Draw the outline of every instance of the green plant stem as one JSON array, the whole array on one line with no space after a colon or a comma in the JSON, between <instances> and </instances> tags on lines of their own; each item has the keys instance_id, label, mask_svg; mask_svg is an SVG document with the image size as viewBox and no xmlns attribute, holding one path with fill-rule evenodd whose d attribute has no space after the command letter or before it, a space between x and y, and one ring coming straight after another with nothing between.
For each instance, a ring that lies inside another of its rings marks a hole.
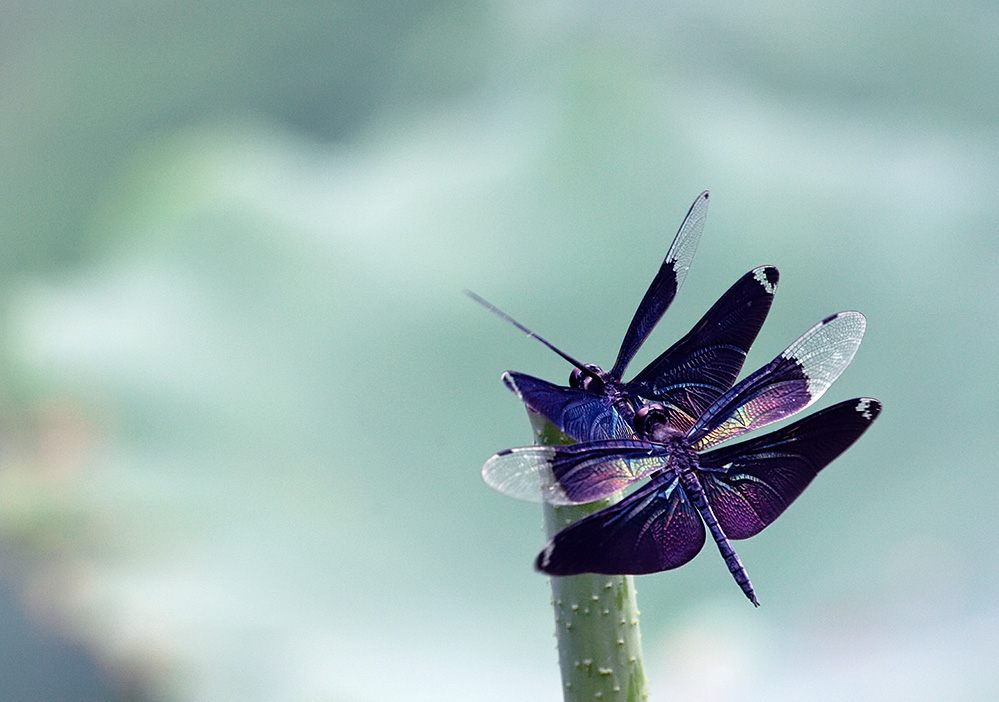
<instances>
[{"instance_id":1,"label":"green plant stem","mask_svg":"<svg viewBox=\"0 0 999 702\"><path fill-rule=\"evenodd\" d=\"M642 658L639 616L633 576L583 575L551 578L551 583L559 656L565 702L604 700L639 702L647 699L648 693ZM545 533L548 539L569 524L617 501L621 497L615 497L584 505L560 507L544 504ZM529 412L537 443L551 445L571 443L570 439L543 418Z\"/></svg>"}]
</instances>

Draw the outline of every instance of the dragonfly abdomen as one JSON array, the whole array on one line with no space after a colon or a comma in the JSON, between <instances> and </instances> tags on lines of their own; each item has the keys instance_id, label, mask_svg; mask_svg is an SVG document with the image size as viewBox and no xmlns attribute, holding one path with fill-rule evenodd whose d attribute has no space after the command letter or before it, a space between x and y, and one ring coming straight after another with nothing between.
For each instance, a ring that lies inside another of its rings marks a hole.
<instances>
[{"instance_id":1,"label":"dragonfly abdomen","mask_svg":"<svg viewBox=\"0 0 999 702\"><path fill-rule=\"evenodd\" d=\"M677 462L689 464L677 471L681 486L703 519L716 543L721 554L731 574L746 596L755 606L759 606L749 577L738 555L728 540L706 498L700 482L696 474L697 456L691 451L687 451L683 461L678 455Z\"/></svg>"}]
</instances>

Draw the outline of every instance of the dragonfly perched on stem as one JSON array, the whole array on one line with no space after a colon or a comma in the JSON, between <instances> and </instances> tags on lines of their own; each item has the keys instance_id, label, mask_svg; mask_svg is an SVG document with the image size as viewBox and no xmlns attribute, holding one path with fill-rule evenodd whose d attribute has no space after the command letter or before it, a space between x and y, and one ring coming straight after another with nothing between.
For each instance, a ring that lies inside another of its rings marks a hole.
<instances>
[{"instance_id":1,"label":"dragonfly perched on stem","mask_svg":"<svg viewBox=\"0 0 999 702\"><path fill-rule=\"evenodd\" d=\"M859 398L840 403L761 437L714 449L718 444L793 415L815 402L851 362L861 341L867 321L859 312L842 312L823 319L774 359L717 398L688 428L679 429L671 422L668 408L658 403L647 403L634 414L634 437L588 441L564 446L536 446L506 450L492 457L482 468L486 483L512 497L556 504L581 504L609 496L643 479L648 480L621 501L577 521L554 535L534 563L541 572L562 576L588 572L608 574L644 574L676 568L694 558L706 540L705 524L739 586L754 605L759 605L750 580L729 540L751 537L773 522L800 494L821 469L849 447L877 417L882 405L872 398Z\"/></svg>"}]
</instances>

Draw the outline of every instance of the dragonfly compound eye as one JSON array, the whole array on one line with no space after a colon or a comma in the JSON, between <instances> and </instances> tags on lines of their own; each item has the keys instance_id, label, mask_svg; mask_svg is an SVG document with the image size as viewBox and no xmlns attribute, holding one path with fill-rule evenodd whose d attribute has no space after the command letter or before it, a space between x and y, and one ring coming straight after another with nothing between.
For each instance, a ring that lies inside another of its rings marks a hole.
<instances>
[{"instance_id":1,"label":"dragonfly compound eye","mask_svg":"<svg viewBox=\"0 0 999 702\"><path fill-rule=\"evenodd\" d=\"M605 386L603 381L599 374L601 373L599 367L591 364L585 364L585 370L576 367L571 373L569 382L571 387L584 390L596 394L602 394Z\"/></svg>"},{"instance_id":2,"label":"dragonfly compound eye","mask_svg":"<svg viewBox=\"0 0 999 702\"><path fill-rule=\"evenodd\" d=\"M667 423L668 417L664 406L658 403L649 403L640 408L636 413L634 421L636 431L641 434L649 435L653 432L655 428Z\"/></svg>"}]
</instances>

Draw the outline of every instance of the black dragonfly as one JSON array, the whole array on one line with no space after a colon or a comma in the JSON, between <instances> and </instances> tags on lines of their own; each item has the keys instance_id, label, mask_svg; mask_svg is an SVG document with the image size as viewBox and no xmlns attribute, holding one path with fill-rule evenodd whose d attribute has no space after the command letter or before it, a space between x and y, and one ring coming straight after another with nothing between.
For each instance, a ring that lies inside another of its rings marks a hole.
<instances>
[{"instance_id":1,"label":"black dragonfly","mask_svg":"<svg viewBox=\"0 0 999 702\"><path fill-rule=\"evenodd\" d=\"M706 524L736 582L754 605L759 605L748 576L729 540L752 537L776 519L826 465L851 445L877 417L882 405L872 397L845 401L761 437L716 449L717 444L793 415L816 401L850 363L860 343L867 322L859 312L841 312L820 322L769 363L724 393L685 430L672 425L667 407L650 402L635 412L635 437L590 441L564 446L536 446L507 450L492 457L482 468L487 483L509 496L558 504L580 504L606 497L642 479L649 480L619 502L577 521L555 535L536 558L536 569L552 575L572 575L587 572L610 574L645 574L679 567L693 558L704 545Z\"/></svg>"},{"instance_id":2,"label":"black dragonfly","mask_svg":"<svg viewBox=\"0 0 999 702\"><path fill-rule=\"evenodd\" d=\"M628 382L621 381L626 367L673 300L688 271L704 227L709 194L706 190L693 202L659 270L641 302L627 330L613 367L607 372L596 365L579 362L475 294L467 291L468 295L528 335L533 336L576 367L571 371L569 387L559 386L526 374L511 371L503 374L504 383L521 398L529 410L546 418L570 438L578 441L632 437L635 410L651 398L664 405L672 426L685 429L733 384L771 306L779 277L777 269L769 265L752 270L736 282L688 333Z\"/></svg>"}]
</instances>

